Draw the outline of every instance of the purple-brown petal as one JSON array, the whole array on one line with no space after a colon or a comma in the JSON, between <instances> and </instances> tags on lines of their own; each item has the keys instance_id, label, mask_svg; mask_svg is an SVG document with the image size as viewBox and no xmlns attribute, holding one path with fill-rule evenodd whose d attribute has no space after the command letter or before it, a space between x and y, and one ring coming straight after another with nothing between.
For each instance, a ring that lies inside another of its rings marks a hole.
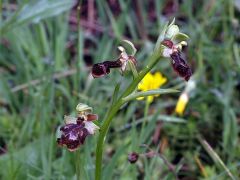
<instances>
[{"instance_id":1,"label":"purple-brown petal","mask_svg":"<svg viewBox=\"0 0 240 180\"><path fill-rule=\"evenodd\" d=\"M173 46L173 42L170 40L165 39L165 40L162 41L161 44L171 49Z\"/></svg>"},{"instance_id":2,"label":"purple-brown petal","mask_svg":"<svg viewBox=\"0 0 240 180\"><path fill-rule=\"evenodd\" d=\"M96 114L87 114L87 121L91 121L98 120L98 115Z\"/></svg>"},{"instance_id":3,"label":"purple-brown petal","mask_svg":"<svg viewBox=\"0 0 240 180\"><path fill-rule=\"evenodd\" d=\"M170 55L172 60L172 65L175 71L182 77L187 81L189 80L192 74L192 72L190 68L187 63L186 63L184 59L182 59L179 52L175 52Z\"/></svg>"}]
</instances>

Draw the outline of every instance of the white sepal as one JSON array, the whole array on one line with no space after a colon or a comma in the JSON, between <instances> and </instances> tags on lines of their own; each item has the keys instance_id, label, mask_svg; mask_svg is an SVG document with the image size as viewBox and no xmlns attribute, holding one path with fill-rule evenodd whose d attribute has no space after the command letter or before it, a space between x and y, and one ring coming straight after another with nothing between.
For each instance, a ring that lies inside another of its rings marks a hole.
<instances>
[{"instance_id":1,"label":"white sepal","mask_svg":"<svg viewBox=\"0 0 240 180\"><path fill-rule=\"evenodd\" d=\"M165 36L167 39L171 39L176 35L179 33L179 29L177 25L170 25L167 31Z\"/></svg>"}]
</instances>

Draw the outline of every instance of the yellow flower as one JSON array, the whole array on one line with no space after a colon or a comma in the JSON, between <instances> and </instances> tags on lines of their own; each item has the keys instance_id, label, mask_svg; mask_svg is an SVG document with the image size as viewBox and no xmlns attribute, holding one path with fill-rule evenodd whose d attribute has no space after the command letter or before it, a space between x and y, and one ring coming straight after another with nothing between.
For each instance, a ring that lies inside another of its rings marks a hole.
<instances>
[{"instance_id":1,"label":"yellow flower","mask_svg":"<svg viewBox=\"0 0 240 180\"><path fill-rule=\"evenodd\" d=\"M180 115L183 115L183 113L189 100L188 94L185 92L183 93L182 93L178 100L175 110L176 113Z\"/></svg>"},{"instance_id":2,"label":"yellow flower","mask_svg":"<svg viewBox=\"0 0 240 180\"><path fill-rule=\"evenodd\" d=\"M145 91L157 89L161 87L161 86L167 82L167 79L159 72L157 72L153 74L149 72L149 73L145 75L145 76L139 84L138 86L138 90L143 91ZM151 103L153 101L154 97L155 96L148 96L147 99L148 102ZM141 100L145 98L143 97L140 97L136 99Z\"/></svg>"}]
</instances>

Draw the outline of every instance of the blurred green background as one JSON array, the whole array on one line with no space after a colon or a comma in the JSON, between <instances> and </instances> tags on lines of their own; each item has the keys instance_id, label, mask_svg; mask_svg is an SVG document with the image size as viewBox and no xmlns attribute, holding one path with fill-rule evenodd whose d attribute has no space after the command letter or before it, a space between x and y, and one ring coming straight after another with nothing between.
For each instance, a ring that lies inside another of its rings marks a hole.
<instances>
[{"instance_id":1,"label":"blurred green background","mask_svg":"<svg viewBox=\"0 0 240 180\"><path fill-rule=\"evenodd\" d=\"M240 67L240 0L144 0L118 0L90 0L81 2L68 0L41 0L35 1L23 0L15 1L1 0L0 39L0 179L76 179L76 163L80 163L80 172L83 179L94 179L95 152L97 136L89 137L79 151L72 153L63 148L57 146L55 133L58 126L63 123L63 115L68 114L74 114L76 105L80 102L90 105L99 116L99 123L101 123L110 104L114 86L121 81L121 89L125 88L131 80L130 76L123 77L115 70L108 76L93 80L90 73L91 64L107 60L115 60L118 56L117 48L123 38L133 42L138 50L136 55L139 71L147 64L146 59L151 54L161 29L166 22L176 18L176 23L184 33L188 34L190 38L188 45L183 54L192 68L194 73L193 79L197 86L189 93L190 99L183 116L179 117L173 112L180 93L158 96L150 106L146 119L148 120L143 130L144 136L139 140L139 135L143 118L145 101L135 101L124 106L114 119L105 143L103 179L177 179L219 179L236 179L240 178ZM164 59L157 64L153 71L159 71L169 80L162 88L176 88L182 91L187 84L184 80L176 76L171 67L170 60ZM134 151L142 154L137 164L131 164L127 161L128 153ZM149 158L143 155L149 150L138 145L145 144L153 150L159 153L162 157ZM172 166L174 173L168 169L167 162Z\"/></svg>"}]
</instances>

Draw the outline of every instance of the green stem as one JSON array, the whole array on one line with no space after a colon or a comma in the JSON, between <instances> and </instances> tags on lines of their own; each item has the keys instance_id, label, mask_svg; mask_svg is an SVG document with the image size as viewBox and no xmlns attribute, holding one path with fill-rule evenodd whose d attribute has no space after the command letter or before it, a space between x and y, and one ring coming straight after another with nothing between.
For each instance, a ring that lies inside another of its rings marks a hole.
<instances>
[{"instance_id":1,"label":"green stem","mask_svg":"<svg viewBox=\"0 0 240 180\"><path fill-rule=\"evenodd\" d=\"M96 151L96 161L95 178L96 180L100 180L101 179L102 163L102 159L103 149L105 137L111 122L114 116L117 112L121 106L122 104L122 102L121 101L117 101L115 105L112 106L107 116L107 117L103 123L103 125L101 127L100 133L98 139Z\"/></svg>"},{"instance_id":2,"label":"green stem","mask_svg":"<svg viewBox=\"0 0 240 180\"><path fill-rule=\"evenodd\" d=\"M101 130L99 135L96 150L96 160L95 179L97 180L101 180L102 166L102 160L104 141L111 122L113 118L123 104L127 102L128 101L123 101L123 98L127 96L133 92L136 88L138 84L143 78L157 63L160 58L162 53L160 52L156 53L154 53L148 58L149 63L139 74L138 76L128 87L114 104L111 106L107 116L103 123L102 127L101 125Z\"/></svg>"},{"instance_id":3,"label":"green stem","mask_svg":"<svg viewBox=\"0 0 240 180\"><path fill-rule=\"evenodd\" d=\"M173 89L157 89L155 90L151 90L139 92L135 92L123 98L123 101L126 102L133 100L134 100L139 97L147 97L157 95L163 94L176 93L180 91Z\"/></svg>"},{"instance_id":4,"label":"green stem","mask_svg":"<svg viewBox=\"0 0 240 180\"><path fill-rule=\"evenodd\" d=\"M141 142L143 138L143 131L146 125L148 112L149 110L150 102L148 101L148 97L146 97L145 103L144 116L144 120L142 125L141 128L139 138L140 136L139 140L139 144L143 143Z\"/></svg>"},{"instance_id":5,"label":"green stem","mask_svg":"<svg viewBox=\"0 0 240 180\"><path fill-rule=\"evenodd\" d=\"M75 164L76 168L76 172L77 180L80 180L81 179L80 174L81 174L80 171L81 171L80 164L80 150L79 150L75 152L76 161L75 159L76 163L76 166Z\"/></svg>"}]
</instances>

